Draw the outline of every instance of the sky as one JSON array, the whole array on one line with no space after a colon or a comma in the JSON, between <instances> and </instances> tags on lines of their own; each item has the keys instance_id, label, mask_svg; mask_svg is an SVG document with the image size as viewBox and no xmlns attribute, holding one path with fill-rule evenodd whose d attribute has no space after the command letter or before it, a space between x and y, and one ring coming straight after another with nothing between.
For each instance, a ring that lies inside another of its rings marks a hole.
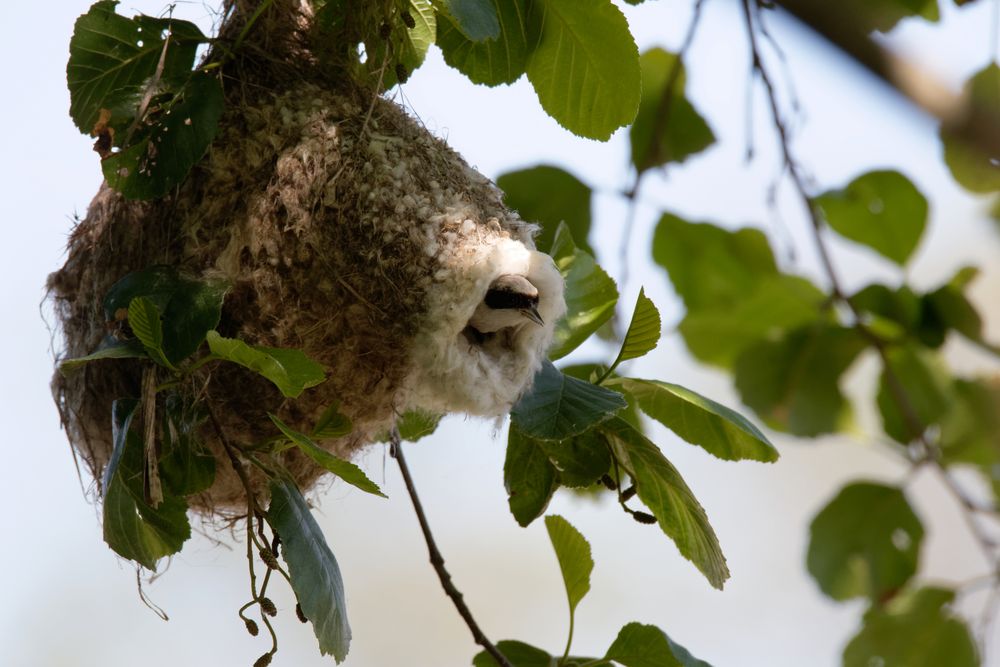
<instances>
[{"instance_id":1,"label":"sky","mask_svg":"<svg viewBox=\"0 0 1000 667\"><path fill-rule=\"evenodd\" d=\"M8 602L0 608L0 641L7 664L21 666L251 664L268 645L247 635L235 612L248 596L243 546L225 533L196 536L145 591L171 618L164 623L139 601L134 571L102 543L98 509L86 499L48 389L53 366L53 338L40 308L46 275L60 266L73 214L83 214L101 179L97 157L69 120L64 66L73 22L89 3L67 0L60 3L13 3L0 27L0 70L9 101L0 108L5 139L0 210L8 235L0 250L3 374L0 414L6 431L0 493L8 539L0 555ZM835 603L822 597L803 567L808 523L849 478L900 481L906 471L877 444L875 416L862 410L851 436L805 441L773 435L783 457L777 465L720 462L657 427L650 431L706 507L734 574L723 592L715 591L660 532L627 520L615 506L557 495L548 510L565 516L591 541L595 563L591 592L578 609L574 653L601 653L627 621L653 622L696 655L719 667L833 667L859 623L861 603ZM656 351L629 367L630 374L678 382L735 408L739 405L728 378L691 360L673 329L683 312L662 270L653 266L647 247L659 209L732 227L753 223L768 232L784 267L819 277L803 214L786 186L772 210L765 194L779 171L773 136L759 91L747 103L748 59L740 18L733 0L706 2L703 23L688 60L688 93L720 139L714 148L646 184L627 252L630 278L621 286L622 304L632 305L641 285L661 310L666 334ZM792 83L801 109L794 119L795 149L817 189L838 186L871 168L901 168L931 200L931 224L907 277L919 287L938 283L967 262L985 268L972 293L986 315L988 336L999 341L1000 242L985 214L987 203L964 193L952 182L941 162L935 124L795 26L775 16L770 24L786 60L771 59L785 92ZM541 521L521 530L508 514L501 475L506 431L489 423L453 415L435 435L408 449L410 465L451 573L489 637L522 639L556 653L564 644L567 620L562 582ZM390 497L387 501L335 484L320 495L316 513L344 572L354 637L348 667L464 665L476 651L467 630L439 588L395 464L378 445L362 454L359 463ZM594 201L598 258L613 276L621 276L620 231L626 208L618 193L627 181L627 136L621 131L605 144L576 138L543 114L526 80L501 89L477 88L446 67L435 49L397 97L486 176L546 162L563 166L599 189ZM981 2L960 10L944 2L940 27L908 22L887 38L892 47L926 65L953 88L993 57L991 3ZM983 572L983 564L952 501L932 479L920 475L908 486L927 532L920 574L929 581L959 582ZM649 2L626 11L640 48L677 48L689 20L688 2ZM309 628L295 621L290 595L276 596L280 649L274 665L324 665ZM834 257L850 288L877 278L897 283L902 277L866 250L834 242ZM965 373L995 370L993 363L962 345L948 345L949 362ZM868 358L853 371L847 389L863 403L873 389L874 361ZM209 13L200 3L177 3L176 16L204 22ZM159 14L161 2L124 1L119 11ZM567 361L606 360L609 350L589 344ZM1000 642L995 633L987 664L1000 667ZM973 615L982 599L968 595L961 608ZM753 162L744 159L749 139L756 149Z\"/></svg>"}]
</instances>

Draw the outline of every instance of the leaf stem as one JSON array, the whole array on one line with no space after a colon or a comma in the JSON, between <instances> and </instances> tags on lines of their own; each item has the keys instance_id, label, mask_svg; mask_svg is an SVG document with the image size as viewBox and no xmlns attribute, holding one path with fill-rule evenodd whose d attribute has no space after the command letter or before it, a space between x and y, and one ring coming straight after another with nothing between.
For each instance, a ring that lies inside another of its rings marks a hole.
<instances>
[{"instance_id":1,"label":"leaf stem","mask_svg":"<svg viewBox=\"0 0 1000 667\"><path fill-rule=\"evenodd\" d=\"M445 567L445 562L437 546L417 492L402 450L401 438L395 425L390 434L390 455L396 460L402 474L407 491L410 497L427 546L431 563L447 596L451 599L458 612L470 630L476 643L482 647L497 663L500 667L514 667L494 644L490 642L481 630L463 599L463 595L453 583L450 574Z\"/></svg>"}]
</instances>

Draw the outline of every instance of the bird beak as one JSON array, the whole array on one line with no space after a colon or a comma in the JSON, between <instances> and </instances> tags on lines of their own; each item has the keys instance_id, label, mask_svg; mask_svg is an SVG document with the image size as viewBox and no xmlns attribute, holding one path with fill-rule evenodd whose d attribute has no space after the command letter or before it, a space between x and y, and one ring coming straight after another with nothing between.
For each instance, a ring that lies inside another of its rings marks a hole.
<instances>
[{"instance_id":1,"label":"bird beak","mask_svg":"<svg viewBox=\"0 0 1000 667\"><path fill-rule=\"evenodd\" d=\"M539 314L536 307L533 305L528 308L520 309L519 312L526 318L540 326L544 326L544 321Z\"/></svg>"}]
</instances>

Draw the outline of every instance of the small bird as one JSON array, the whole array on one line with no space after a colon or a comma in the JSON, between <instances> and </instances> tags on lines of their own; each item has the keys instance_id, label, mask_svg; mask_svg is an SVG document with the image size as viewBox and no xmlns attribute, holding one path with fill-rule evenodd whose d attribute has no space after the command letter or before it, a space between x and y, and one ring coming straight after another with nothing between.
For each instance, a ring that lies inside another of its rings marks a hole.
<instances>
[{"instance_id":1,"label":"small bird","mask_svg":"<svg viewBox=\"0 0 1000 667\"><path fill-rule=\"evenodd\" d=\"M495 333L503 329L519 327L530 321L540 326L544 326L544 322L537 309L539 298L538 289L523 276L510 274L499 276L491 283L482 303L477 307L468 323L468 328L477 342L481 343Z\"/></svg>"}]
</instances>

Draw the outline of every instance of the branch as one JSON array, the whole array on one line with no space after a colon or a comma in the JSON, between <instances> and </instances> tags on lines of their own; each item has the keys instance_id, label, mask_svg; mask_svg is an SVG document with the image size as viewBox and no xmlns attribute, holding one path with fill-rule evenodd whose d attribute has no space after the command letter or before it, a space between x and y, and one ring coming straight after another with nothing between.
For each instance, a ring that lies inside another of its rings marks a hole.
<instances>
[{"instance_id":1,"label":"branch","mask_svg":"<svg viewBox=\"0 0 1000 667\"><path fill-rule=\"evenodd\" d=\"M817 33L843 54L865 69L919 109L935 118L951 131L972 145L982 148L992 155L1000 155L1000 122L987 110L976 106L972 100L967 101L921 67L883 47L874 40L860 27L856 17L865 10L863 3L832 3L827 0L775 0L777 4L800 23Z\"/></svg>"},{"instance_id":2,"label":"branch","mask_svg":"<svg viewBox=\"0 0 1000 667\"><path fill-rule=\"evenodd\" d=\"M500 667L513 667L500 651L486 638L463 599L463 594L455 587L450 574L445 567L445 563L434 539L411 475L403 454L399 431L393 427L390 437L390 455L396 459L403 477L407 491L413 504L429 553L430 561L439 578L443 589L453 603L473 635L474 641L484 649L497 663Z\"/></svg>"},{"instance_id":3,"label":"branch","mask_svg":"<svg viewBox=\"0 0 1000 667\"><path fill-rule=\"evenodd\" d=\"M939 448L926 437L926 428L907 393L904 385L892 368L884 341L864 325L861 315L854 304L848 299L823 237L824 223L817 206L808 192L800 169L791 152L789 134L784 123L773 84L761 58L756 33L759 15L755 17L750 0L741 0L742 8L750 46L753 73L760 77L765 90L784 163L796 192L807 212L817 250L830 284L833 298L848 308L854 320L854 327L876 351L882 363L889 392L899 407L911 437L920 447L922 456L910 462L915 466L925 464L932 466L939 475L944 485L954 497L968 523L970 531L991 567L992 576L1000 578L1000 557L995 551L996 544L977 522L974 514L983 509L971 501L941 463Z\"/></svg>"}]
</instances>

